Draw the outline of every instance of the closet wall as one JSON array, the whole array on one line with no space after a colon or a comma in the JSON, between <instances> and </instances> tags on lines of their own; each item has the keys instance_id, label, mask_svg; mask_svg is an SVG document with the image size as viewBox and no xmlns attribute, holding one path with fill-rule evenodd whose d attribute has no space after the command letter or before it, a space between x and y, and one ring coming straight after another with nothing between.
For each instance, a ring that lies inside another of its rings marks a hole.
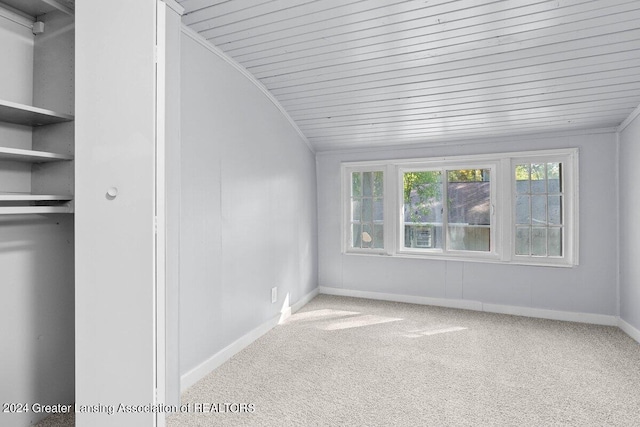
<instances>
[{"instance_id":1,"label":"closet wall","mask_svg":"<svg viewBox=\"0 0 640 427\"><path fill-rule=\"evenodd\" d=\"M18 160L0 154L0 272L1 299L0 305L0 402L56 404L74 402L74 239L72 214L8 214L8 212L32 209L35 202L6 201L19 193L73 193L73 162L34 163L18 156ZM45 33L35 36L20 18L15 22L10 17L20 17L6 12L0 16L0 51L3 55L0 70L0 101L38 107L72 115L74 109L73 74L73 18L61 12L49 12L39 19L45 23ZM73 155L73 122L35 127L0 121L0 146L7 151L11 149L56 152L69 157ZM17 413L0 413L0 425L9 427L31 425L45 415L25 411Z\"/></svg>"}]
</instances>

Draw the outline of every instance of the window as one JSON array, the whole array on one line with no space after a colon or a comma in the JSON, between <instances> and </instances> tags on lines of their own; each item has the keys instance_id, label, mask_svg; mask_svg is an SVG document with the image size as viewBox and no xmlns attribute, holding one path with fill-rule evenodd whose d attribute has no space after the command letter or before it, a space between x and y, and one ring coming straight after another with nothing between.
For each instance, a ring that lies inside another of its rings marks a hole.
<instances>
[{"instance_id":1,"label":"window","mask_svg":"<svg viewBox=\"0 0 640 427\"><path fill-rule=\"evenodd\" d=\"M577 148L520 153L507 153L445 158L343 163L343 175L345 210L344 231L345 252L374 253L401 256L542 265L569 266L577 264L577 195Z\"/></svg>"},{"instance_id":2,"label":"window","mask_svg":"<svg viewBox=\"0 0 640 427\"><path fill-rule=\"evenodd\" d=\"M562 200L560 173L561 163L527 163L515 165L516 211L515 231L516 239L515 255L538 256L562 256Z\"/></svg>"},{"instance_id":3,"label":"window","mask_svg":"<svg viewBox=\"0 0 640 427\"><path fill-rule=\"evenodd\" d=\"M349 247L353 249L384 249L384 171L368 171L350 171L349 230Z\"/></svg>"},{"instance_id":4,"label":"window","mask_svg":"<svg viewBox=\"0 0 640 427\"><path fill-rule=\"evenodd\" d=\"M403 200L402 237L402 250L411 250L439 252L445 253L459 251L491 252L492 216L491 166L481 168L446 168L425 170L401 168Z\"/></svg>"},{"instance_id":5,"label":"window","mask_svg":"<svg viewBox=\"0 0 640 427\"><path fill-rule=\"evenodd\" d=\"M573 230L577 221L574 191L576 163L570 155L557 155L553 156L541 156L537 158L512 158L512 194L513 214L512 231L514 246L513 254L516 259L526 262L565 263L574 258L576 234Z\"/></svg>"}]
</instances>

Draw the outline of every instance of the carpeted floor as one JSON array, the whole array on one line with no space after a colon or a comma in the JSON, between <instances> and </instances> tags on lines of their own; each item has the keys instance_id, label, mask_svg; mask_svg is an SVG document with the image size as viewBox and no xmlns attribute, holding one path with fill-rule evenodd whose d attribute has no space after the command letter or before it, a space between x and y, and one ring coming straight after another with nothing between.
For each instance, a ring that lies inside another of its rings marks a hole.
<instances>
[{"instance_id":1,"label":"carpeted floor","mask_svg":"<svg viewBox=\"0 0 640 427\"><path fill-rule=\"evenodd\" d=\"M616 328L416 305L320 295L284 323L268 333L184 393L183 404L223 404L170 417L168 427L197 426L563 426L640 426L640 345Z\"/></svg>"},{"instance_id":2,"label":"carpeted floor","mask_svg":"<svg viewBox=\"0 0 640 427\"><path fill-rule=\"evenodd\" d=\"M36 424L34 427L75 427L75 416L74 412L69 414L57 414L49 416Z\"/></svg>"},{"instance_id":3,"label":"carpeted floor","mask_svg":"<svg viewBox=\"0 0 640 427\"><path fill-rule=\"evenodd\" d=\"M168 427L209 426L522 426L640 426L640 345L617 328L416 305L320 295L284 323L268 333L189 389L182 396L183 404L189 405L189 412L169 417ZM40 426L66 426L64 421Z\"/></svg>"}]
</instances>

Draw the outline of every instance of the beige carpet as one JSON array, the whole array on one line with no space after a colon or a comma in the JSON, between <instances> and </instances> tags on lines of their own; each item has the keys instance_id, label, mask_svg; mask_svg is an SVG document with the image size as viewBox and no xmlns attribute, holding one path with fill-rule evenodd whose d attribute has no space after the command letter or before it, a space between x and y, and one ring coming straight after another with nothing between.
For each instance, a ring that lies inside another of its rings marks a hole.
<instances>
[{"instance_id":1,"label":"beige carpet","mask_svg":"<svg viewBox=\"0 0 640 427\"><path fill-rule=\"evenodd\" d=\"M168 427L197 426L624 426L640 426L640 345L616 328L406 304L320 295L282 325L278 326L185 392L182 397L183 403L190 405L190 413L169 417ZM63 417L46 421L39 426L73 426L72 419Z\"/></svg>"},{"instance_id":2,"label":"beige carpet","mask_svg":"<svg viewBox=\"0 0 640 427\"><path fill-rule=\"evenodd\" d=\"M168 427L191 426L605 426L640 426L640 345L616 328L406 304L320 295L285 323L268 333L183 394L183 403L215 403L214 412L192 413L170 417ZM243 411L243 402L254 410Z\"/></svg>"}]
</instances>

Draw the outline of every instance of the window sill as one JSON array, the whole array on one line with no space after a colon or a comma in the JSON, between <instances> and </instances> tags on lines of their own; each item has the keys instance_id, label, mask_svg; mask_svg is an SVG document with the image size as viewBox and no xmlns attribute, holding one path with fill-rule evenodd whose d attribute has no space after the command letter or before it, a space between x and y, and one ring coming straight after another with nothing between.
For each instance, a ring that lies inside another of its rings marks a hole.
<instances>
[{"instance_id":1,"label":"window sill","mask_svg":"<svg viewBox=\"0 0 640 427\"><path fill-rule=\"evenodd\" d=\"M551 263L547 263L534 260L503 260L495 256L495 254L490 257L477 257L446 255L424 254L418 254L402 252L401 253L391 254L379 251L373 252L347 251L342 253L347 256L382 257L404 259L436 261L451 261L511 265L559 268L572 268L577 267L577 264L561 263L557 262Z\"/></svg>"}]
</instances>

